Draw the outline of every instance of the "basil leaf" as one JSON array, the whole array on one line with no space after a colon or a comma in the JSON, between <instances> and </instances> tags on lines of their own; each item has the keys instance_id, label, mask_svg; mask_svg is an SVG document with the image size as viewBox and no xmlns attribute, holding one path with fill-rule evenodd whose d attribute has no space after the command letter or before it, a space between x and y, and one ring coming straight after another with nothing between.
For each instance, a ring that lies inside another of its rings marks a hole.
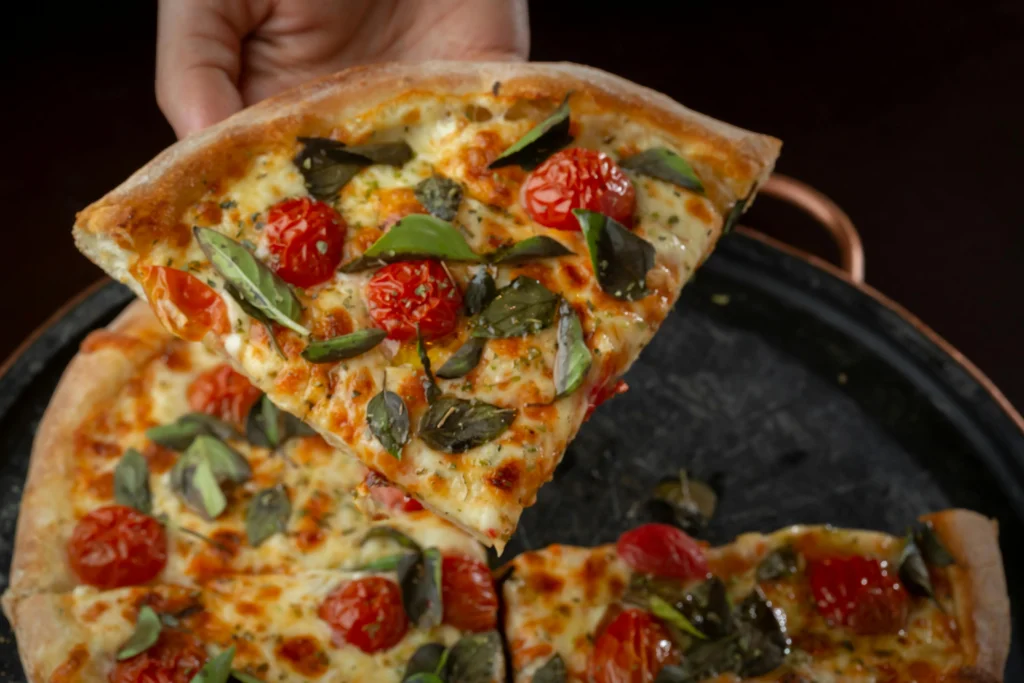
<instances>
[{"instance_id":1,"label":"basil leaf","mask_svg":"<svg viewBox=\"0 0 1024 683\"><path fill-rule=\"evenodd\" d=\"M478 314L493 300L497 292L495 281L488 271L484 268L480 268L474 274L467 286L464 296L464 308L467 316L472 316Z\"/></svg>"},{"instance_id":2,"label":"basil leaf","mask_svg":"<svg viewBox=\"0 0 1024 683\"><path fill-rule=\"evenodd\" d=\"M199 672L192 678L190 683L226 683L231 675L231 665L236 649L234 644L214 657L208 660Z\"/></svg>"},{"instance_id":3,"label":"basil leaf","mask_svg":"<svg viewBox=\"0 0 1024 683\"><path fill-rule=\"evenodd\" d=\"M798 570L798 557L792 546L787 545L773 550L764 557L757 567L756 574L757 580L763 582L777 580L795 574Z\"/></svg>"},{"instance_id":4,"label":"basil leaf","mask_svg":"<svg viewBox=\"0 0 1024 683\"><path fill-rule=\"evenodd\" d=\"M444 679L435 673L425 672L419 672L407 678L402 678L402 683L448 683Z\"/></svg>"},{"instance_id":5,"label":"basil leaf","mask_svg":"<svg viewBox=\"0 0 1024 683\"><path fill-rule=\"evenodd\" d=\"M715 576L698 584L688 591L676 580L633 574L623 600L649 610L652 599L656 597L680 613L697 630L711 639L717 639L727 634L732 627L731 610L724 583Z\"/></svg>"},{"instance_id":6,"label":"basil leaf","mask_svg":"<svg viewBox=\"0 0 1024 683\"><path fill-rule=\"evenodd\" d=\"M735 226L748 207L751 199L752 199L757 188L753 187L748 195L742 199L735 202L730 209L723 223L722 232L723 235L728 234Z\"/></svg>"},{"instance_id":7,"label":"basil leaf","mask_svg":"<svg viewBox=\"0 0 1024 683\"><path fill-rule=\"evenodd\" d=\"M291 512L291 503L286 489L281 483L273 487L266 488L256 493L250 501L247 509L245 522L248 541L251 546L257 547L276 533L285 533Z\"/></svg>"},{"instance_id":8,"label":"basil leaf","mask_svg":"<svg viewBox=\"0 0 1024 683\"><path fill-rule=\"evenodd\" d=\"M301 356L306 360L313 363L330 363L357 356L375 347L382 342L387 335L386 331L376 328L368 328L328 339L313 341L302 351Z\"/></svg>"},{"instance_id":9,"label":"basil leaf","mask_svg":"<svg viewBox=\"0 0 1024 683\"><path fill-rule=\"evenodd\" d=\"M699 480L689 477L685 470L681 470L678 477L664 480L656 486L652 498L666 505L671 512L671 521L691 535L700 535L706 528L717 506L717 494L709 485Z\"/></svg>"},{"instance_id":10,"label":"basil leaf","mask_svg":"<svg viewBox=\"0 0 1024 683\"><path fill-rule=\"evenodd\" d=\"M415 197L427 210L430 214L444 221L452 221L456 216L463 197L462 187L456 181L440 176L433 176L418 183L415 189Z\"/></svg>"},{"instance_id":11,"label":"basil leaf","mask_svg":"<svg viewBox=\"0 0 1024 683\"><path fill-rule=\"evenodd\" d=\"M538 235L492 252L488 257L488 261L493 264L516 264L542 258L552 258L570 255L575 253L559 241L543 235Z\"/></svg>"},{"instance_id":12,"label":"basil leaf","mask_svg":"<svg viewBox=\"0 0 1024 683\"><path fill-rule=\"evenodd\" d=\"M419 327L417 325L417 352L424 370L424 377L421 381L423 385L425 396L428 404L432 404L441 396L441 392L436 383L435 378L431 370L431 362L425 348Z\"/></svg>"},{"instance_id":13,"label":"basil leaf","mask_svg":"<svg viewBox=\"0 0 1024 683\"><path fill-rule=\"evenodd\" d=\"M245 313L263 326L270 343L280 358L287 359L286 355L279 345L274 332L273 323L261 311L250 304L243 298L237 289L227 282L224 289Z\"/></svg>"},{"instance_id":14,"label":"basil leaf","mask_svg":"<svg viewBox=\"0 0 1024 683\"><path fill-rule=\"evenodd\" d=\"M459 454L493 440L505 432L515 419L517 411L474 400L468 400L451 396L442 396L431 404L420 419L418 436L433 449L451 454Z\"/></svg>"},{"instance_id":15,"label":"basil leaf","mask_svg":"<svg viewBox=\"0 0 1024 683\"><path fill-rule=\"evenodd\" d=\"M412 260L428 259L479 262L482 258L472 251L461 232L451 224L429 215L413 214L404 217L395 224L357 259L342 267L342 272L351 273L376 267L381 264Z\"/></svg>"},{"instance_id":16,"label":"basil leaf","mask_svg":"<svg viewBox=\"0 0 1024 683\"><path fill-rule=\"evenodd\" d=\"M570 394L582 384L592 363L591 353L584 339L582 326L576 311L569 302L563 299L559 305L559 320L557 332L557 348L554 366L554 379L556 398Z\"/></svg>"},{"instance_id":17,"label":"basil leaf","mask_svg":"<svg viewBox=\"0 0 1024 683\"><path fill-rule=\"evenodd\" d=\"M487 339L471 337L456 350L437 371L437 377L444 379L454 379L463 377L475 368L479 364Z\"/></svg>"},{"instance_id":18,"label":"basil leaf","mask_svg":"<svg viewBox=\"0 0 1024 683\"><path fill-rule=\"evenodd\" d=\"M303 175L308 190L316 199L327 200L333 199L337 194L359 170L369 165L378 164L401 166L413 157L412 149L404 142L379 143L347 147L344 143L328 138L299 137L304 147L292 161Z\"/></svg>"},{"instance_id":19,"label":"basil leaf","mask_svg":"<svg viewBox=\"0 0 1024 683\"><path fill-rule=\"evenodd\" d=\"M190 508L212 520L222 513L226 506L226 498L219 484L226 482L241 483L249 480L253 474L246 459L221 441L209 435L199 435L182 455L177 460L171 470L170 481L172 490L179 494Z\"/></svg>"},{"instance_id":20,"label":"basil leaf","mask_svg":"<svg viewBox=\"0 0 1024 683\"><path fill-rule=\"evenodd\" d=\"M348 571L357 572L355 571L366 572L382 572L395 571L401 560L407 553L401 553L379 558L358 566L348 569Z\"/></svg>"},{"instance_id":21,"label":"basil leaf","mask_svg":"<svg viewBox=\"0 0 1024 683\"><path fill-rule=\"evenodd\" d=\"M651 611L655 616L674 626L680 630L698 639L706 640L707 636L697 629L684 615L663 599L656 595L649 596L649 603Z\"/></svg>"},{"instance_id":22,"label":"basil leaf","mask_svg":"<svg viewBox=\"0 0 1024 683\"><path fill-rule=\"evenodd\" d=\"M226 440L240 436L234 426L211 415L199 412L191 412L182 416L172 423L147 429L145 433L147 438L158 445L178 451L182 451L188 448L196 437L204 434Z\"/></svg>"},{"instance_id":23,"label":"basil leaf","mask_svg":"<svg viewBox=\"0 0 1024 683\"><path fill-rule=\"evenodd\" d=\"M264 394L260 400L253 404L246 419L246 438L252 446L265 448L276 449L292 438L298 438L317 435L316 431L294 415L280 409Z\"/></svg>"},{"instance_id":24,"label":"basil leaf","mask_svg":"<svg viewBox=\"0 0 1024 683\"><path fill-rule=\"evenodd\" d=\"M440 674L446 662L447 647L439 643L428 643L421 646L415 651L407 664L403 678L403 683L407 682L412 676L425 673L430 674Z\"/></svg>"},{"instance_id":25,"label":"basil leaf","mask_svg":"<svg viewBox=\"0 0 1024 683\"><path fill-rule=\"evenodd\" d=\"M114 498L118 504L131 507L146 515L151 514L152 508L152 502L149 481L149 468L146 460L135 448L129 448L123 455L114 470Z\"/></svg>"},{"instance_id":26,"label":"basil leaf","mask_svg":"<svg viewBox=\"0 0 1024 683\"><path fill-rule=\"evenodd\" d=\"M185 469L182 490L185 503L195 511L199 513L209 520L213 520L226 510L227 500L217 481L209 462L203 459L195 465Z\"/></svg>"},{"instance_id":27,"label":"basil leaf","mask_svg":"<svg viewBox=\"0 0 1024 683\"><path fill-rule=\"evenodd\" d=\"M218 482L244 483L252 478L252 471L248 461L238 452L222 441L212 436L199 435L184 455L197 458L209 464Z\"/></svg>"},{"instance_id":28,"label":"basil leaf","mask_svg":"<svg viewBox=\"0 0 1024 683\"><path fill-rule=\"evenodd\" d=\"M899 561L898 576L909 593L923 597L934 598L934 590L926 564L922 554L915 542L913 534L909 534L906 539L905 544Z\"/></svg>"},{"instance_id":29,"label":"basil leaf","mask_svg":"<svg viewBox=\"0 0 1024 683\"><path fill-rule=\"evenodd\" d=\"M956 564L955 559L942 542L932 527L925 523L919 523L913 530L913 538L924 559L928 565L939 567L946 567Z\"/></svg>"},{"instance_id":30,"label":"basil leaf","mask_svg":"<svg viewBox=\"0 0 1024 683\"><path fill-rule=\"evenodd\" d=\"M501 153L487 168L494 169L512 165L518 165L527 170L534 168L555 152L571 143L569 93L565 97L562 103L555 111L516 142Z\"/></svg>"},{"instance_id":31,"label":"basil leaf","mask_svg":"<svg viewBox=\"0 0 1024 683\"><path fill-rule=\"evenodd\" d=\"M535 333L551 325L560 298L535 279L520 275L509 285L499 290L495 297L480 314L471 333L473 337L490 338L505 338L521 336Z\"/></svg>"},{"instance_id":32,"label":"basil leaf","mask_svg":"<svg viewBox=\"0 0 1024 683\"><path fill-rule=\"evenodd\" d=\"M602 289L617 299L631 301L642 299L649 294L646 285L646 274L654 266L655 248L650 243L636 235L613 219L601 213L574 208L573 213L577 218L586 238L595 274Z\"/></svg>"},{"instance_id":33,"label":"basil leaf","mask_svg":"<svg viewBox=\"0 0 1024 683\"><path fill-rule=\"evenodd\" d=\"M364 536L360 542L360 547L371 540L380 539L384 539L392 541L404 548L420 552L421 548L419 544L409 536L398 530L387 526L378 526L370 529Z\"/></svg>"},{"instance_id":34,"label":"basil leaf","mask_svg":"<svg viewBox=\"0 0 1024 683\"><path fill-rule=\"evenodd\" d=\"M623 168L677 185L677 186L703 194L704 188L700 180L688 162L676 153L664 147L655 147L621 160L618 164Z\"/></svg>"},{"instance_id":35,"label":"basil leaf","mask_svg":"<svg viewBox=\"0 0 1024 683\"><path fill-rule=\"evenodd\" d=\"M567 683L568 679L568 675L565 663L560 654L556 653L542 666L533 673L532 683Z\"/></svg>"},{"instance_id":36,"label":"basil leaf","mask_svg":"<svg viewBox=\"0 0 1024 683\"><path fill-rule=\"evenodd\" d=\"M787 635L784 621L780 621L773 606L758 586L752 591L737 608L736 621L742 635L740 642L741 646L742 662L737 672L742 677L752 677L764 675L781 665L790 651L790 640Z\"/></svg>"},{"instance_id":37,"label":"basil leaf","mask_svg":"<svg viewBox=\"0 0 1024 683\"><path fill-rule=\"evenodd\" d=\"M260 312L266 318L284 326L305 337L309 336L309 331L300 324L302 309L300 302L288 284L262 263L239 243L212 229L195 226L193 232L198 243L215 269L231 287L228 294L235 296Z\"/></svg>"},{"instance_id":38,"label":"basil leaf","mask_svg":"<svg viewBox=\"0 0 1024 683\"><path fill-rule=\"evenodd\" d=\"M403 448L409 437L410 421L408 411L401 397L397 394L388 390L384 389L369 401L366 408L366 415L367 423L372 433L386 450L393 456L400 459Z\"/></svg>"},{"instance_id":39,"label":"basil leaf","mask_svg":"<svg viewBox=\"0 0 1024 683\"><path fill-rule=\"evenodd\" d=\"M264 683L264 681L243 671L235 669L231 669L230 673L230 677L240 683Z\"/></svg>"},{"instance_id":40,"label":"basil leaf","mask_svg":"<svg viewBox=\"0 0 1024 683\"><path fill-rule=\"evenodd\" d=\"M452 646L448 657L446 683L489 683L493 680L500 680L500 673L504 668L504 659L500 637L495 630L481 633L473 633L465 635ZM539 681L535 676L534 681Z\"/></svg>"},{"instance_id":41,"label":"basil leaf","mask_svg":"<svg viewBox=\"0 0 1024 683\"><path fill-rule=\"evenodd\" d=\"M162 627L160 618L150 606L145 605L140 608L133 633L117 652L117 660L122 661L134 657L153 646L158 640Z\"/></svg>"},{"instance_id":42,"label":"basil leaf","mask_svg":"<svg viewBox=\"0 0 1024 683\"><path fill-rule=\"evenodd\" d=\"M408 554L399 561L397 572L401 589L404 608L410 621L415 627L427 629L439 625L442 619L441 582L441 554L437 548L429 548L420 553Z\"/></svg>"}]
</instances>

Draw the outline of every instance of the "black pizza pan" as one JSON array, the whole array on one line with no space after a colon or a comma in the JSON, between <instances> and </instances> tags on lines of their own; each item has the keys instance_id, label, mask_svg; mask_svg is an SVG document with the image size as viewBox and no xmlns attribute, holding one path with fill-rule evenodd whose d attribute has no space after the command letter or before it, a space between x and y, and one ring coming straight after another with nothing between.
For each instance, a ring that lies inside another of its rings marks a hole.
<instances>
[{"instance_id":1,"label":"black pizza pan","mask_svg":"<svg viewBox=\"0 0 1024 683\"><path fill-rule=\"evenodd\" d=\"M967 360L907 312L862 283L863 265L859 240L845 215L827 199L797 182L775 176L763 193L797 204L830 230L840 246L842 270L744 230L725 238L682 295L676 309L625 378L631 390L599 409L581 430L555 475L526 513L504 557L555 542L590 545L613 541L622 530L644 521L645 503L655 482L682 469L713 483L720 493L720 506L705 535L713 543L725 542L743 531L769 531L793 523L828 523L901 533L918 514L950 507L972 508L998 520L1015 625L1006 681L1024 680L1024 651L1020 629L1024 617L1024 422L998 390ZM33 435L61 374L87 333L108 323L132 299L129 290L108 281L91 288L59 312L0 369L0 568L9 568L18 511ZM23 681L14 638L8 623L0 617L0 681Z\"/></svg>"}]
</instances>

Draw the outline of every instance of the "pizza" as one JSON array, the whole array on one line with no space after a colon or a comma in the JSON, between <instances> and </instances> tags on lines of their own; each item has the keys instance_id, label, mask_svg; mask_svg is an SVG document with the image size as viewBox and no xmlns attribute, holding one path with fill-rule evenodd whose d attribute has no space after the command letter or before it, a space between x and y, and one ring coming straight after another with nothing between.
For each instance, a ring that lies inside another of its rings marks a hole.
<instances>
[{"instance_id":1,"label":"pizza","mask_svg":"<svg viewBox=\"0 0 1024 683\"><path fill-rule=\"evenodd\" d=\"M91 260L146 299L166 327L186 340L201 340L284 411L315 428L332 446L352 454L431 510L500 552L591 409L626 388L620 379L672 308L685 282L749 205L771 171L781 143L692 112L664 96L596 69L566 64L444 63L358 67L270 99L175 145L79 215L73 232L77 245Z\"/></svg>"},{"instance_id":2,"label":"pizza","mask_svg":"<svg viewBox=\"0 0 1024 683\"><path fill-rule=\"evenodd\" d=\"M994 521L958 508L925 516L905 537L824 526L794 526L769 534L746 533L727 546L709 548L673 525L650 523L624 533L615 544L594 548L557 545L515 557L504 585L505 630L517 683L584 681L591 683L687 683L749 680L794 683L882 683L913 682L976 683L1002 681L1010 638L1009 604Z\"/></svg>"}]
</instances>

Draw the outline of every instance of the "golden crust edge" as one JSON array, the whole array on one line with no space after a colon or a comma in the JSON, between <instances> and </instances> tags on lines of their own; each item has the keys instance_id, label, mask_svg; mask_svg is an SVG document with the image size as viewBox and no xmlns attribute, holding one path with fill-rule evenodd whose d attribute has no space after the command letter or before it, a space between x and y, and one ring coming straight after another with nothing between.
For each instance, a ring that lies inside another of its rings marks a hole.
<instances>
[{"instance_id":1,"label":"golden crust edge","mask_svg":"<svg viewBox=\"0 0 1024 683\"><path fill-rule=\"evenodd\" d=\"M83 645L88 651L89 633L79 621L70 617L67 602L70 594L55 594L43 593L22 597L7 614L15 631L18 650L28 683L41 683L50 679L55 670L65 661L76 646ZM106 680L98 669L98 663L89 654L74 680Z\"/></svg>"}]
</instances>

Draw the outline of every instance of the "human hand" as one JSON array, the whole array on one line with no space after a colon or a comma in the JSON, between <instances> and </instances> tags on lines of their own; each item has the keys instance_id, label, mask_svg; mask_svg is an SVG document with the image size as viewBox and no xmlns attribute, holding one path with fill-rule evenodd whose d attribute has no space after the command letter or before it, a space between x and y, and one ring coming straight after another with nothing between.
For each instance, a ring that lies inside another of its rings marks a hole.
<instances>
[{"instance_id":1,"label":"human hand","mask_svg":"<svg viewBox=\"0 0 1024 683\"><path fill-rule=\"evenodd\" d=\"M210 125L249 105L314 77L331 73L353 65L384 61L421 61L431 59L525 60L530 46L526 0L159 0L156 101L180 138Z\"/></svg>"}]
</instances>

